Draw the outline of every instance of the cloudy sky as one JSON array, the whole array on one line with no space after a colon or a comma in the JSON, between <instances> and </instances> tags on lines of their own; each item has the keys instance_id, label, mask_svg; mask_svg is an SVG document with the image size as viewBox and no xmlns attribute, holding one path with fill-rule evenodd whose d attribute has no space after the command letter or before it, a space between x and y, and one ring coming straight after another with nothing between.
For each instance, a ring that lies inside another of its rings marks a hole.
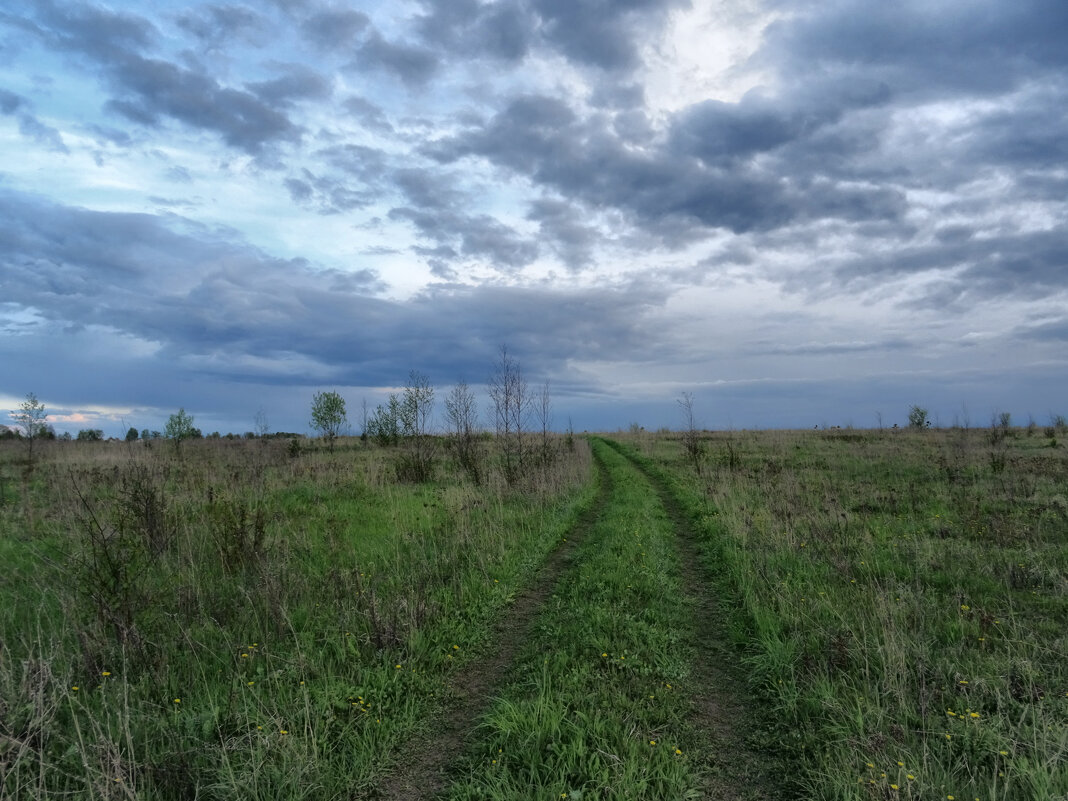
<instances>
[{"instance_id":1,"label":"cloudy sky","mask_svg":"<svg viewBox=\"0 0 1068 801\"><path fill-rule=\"evenodd\" d=\"M903 422L910 404L925 405L939 422L985 424L1001 409L1022 421L1068 412L1068 4L1061 0L958 0L876 3L866 0L395 0L238 2L7 0L0 11L0 411L36 392L58 430L156 428L182 406L204 431L247 431L262 408L273 430L307 430L311 395L326 388L341 391L355 419L362 398L374 405L416 368L442 391L461 377L481 392L502 343L519 360L531 384L550 379L557 424L593 429L680 424L679 394L693 392L700 423L715 429Z\"/></svg>"}]
</instances>

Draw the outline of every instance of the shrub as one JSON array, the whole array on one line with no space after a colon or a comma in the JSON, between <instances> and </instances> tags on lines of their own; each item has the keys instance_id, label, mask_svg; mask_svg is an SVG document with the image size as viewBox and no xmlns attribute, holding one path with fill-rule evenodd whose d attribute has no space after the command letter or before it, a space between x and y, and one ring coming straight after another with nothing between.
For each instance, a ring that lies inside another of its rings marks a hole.
<instances>
[{"instance_id":1,"label":"shrub","mask_svg":"<svg viewBox=\"0 0 1068 801\"><path fill-rule=\"evenodd\" d=\"M910 407L908 415L908 424L910 428L920 430L930 427L930 422L927 409L916 405Z\"/></svg>"}]
</instances>

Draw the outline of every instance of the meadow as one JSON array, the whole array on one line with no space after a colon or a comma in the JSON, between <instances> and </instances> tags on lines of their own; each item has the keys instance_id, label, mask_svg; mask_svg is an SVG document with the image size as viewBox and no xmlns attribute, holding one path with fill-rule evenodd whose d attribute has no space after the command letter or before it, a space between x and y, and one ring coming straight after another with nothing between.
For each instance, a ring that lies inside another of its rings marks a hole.
<instances>
[{"instance_id":1,"label":"meadow","mask_svg":"<svg viewBox=\"0 0 1068 801\"><path fill-rule=\"evenodd\" d=\"M636 432L554 441L550 457L531 451L519 481L499 468L492 437L481 440L479 483L441 447L428 481L398 480L399 451L346 437L329 449L314 441L202 440L182 443L45 443L28 473L19 442L0 442L0 798L289 799L305 798L594 799L1054 799L1068 796L1068 471L1062 432L995 429L699 433L696 450L683 434Z\"/></svg>"},{"instance_id":2,"label":"meadow","mask_svg":"<svg viewBox=\"0 0 1068 801\"><path fill-rule=\"evenodd\" d=\"M627 446L671 487L702 533L705 558L716 567L732 610L728 623L758 693L785 721L795 748L801 796L816 799L1068 799L1068 467L1062 430L1013 429L995 424L990 429L774 432L724 432L701 436L701 458L696 467L685 454L684 437L630 436Z\"/></svg>"}]
</instances>

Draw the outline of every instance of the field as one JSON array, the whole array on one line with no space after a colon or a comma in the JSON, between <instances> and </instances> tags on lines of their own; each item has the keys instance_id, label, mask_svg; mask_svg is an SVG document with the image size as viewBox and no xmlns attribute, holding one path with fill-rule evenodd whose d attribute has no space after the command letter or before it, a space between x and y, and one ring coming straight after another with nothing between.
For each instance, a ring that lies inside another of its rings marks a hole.
<instances>
[{"instance_id":1,"label":"field","mask_svg":"<svg viewBox=\"0 0 1068 801\"><path fill-rule=\"evenodd\" d=\"M398 481L398 452L345 438L334 448L254 440L133 443L46 443L27 472L19 442L0 445L0 797L104 799L531 799L1068 799L1068 460L1060 432L957 430L911 431L717 432L690 443L679 434L636 432L553 443L552 453L530 451L519 480L504 481L488 437L479 485L442 450L430 481Z\"/></svg>"}]
</instances>

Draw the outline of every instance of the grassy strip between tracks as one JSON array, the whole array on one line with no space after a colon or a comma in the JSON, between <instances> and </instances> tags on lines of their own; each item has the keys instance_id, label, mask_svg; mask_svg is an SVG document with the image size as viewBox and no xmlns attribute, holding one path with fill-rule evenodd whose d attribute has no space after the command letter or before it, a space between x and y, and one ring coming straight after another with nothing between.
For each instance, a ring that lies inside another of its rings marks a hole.
<instances>
[{"instance_id":1,"label":"grassy strip between tracks","mask_svg":"<svg viewBox=\"0 0 1068 801\"><path fill-rule=\"evenodd\" d=\"M579 547L573 568L563 575L534 628L531 639L501 694L484 718L480 739L455 772L455 781L446 797L459 799L683 799L696 794L688 750L695 737L689 726L690 700L680 687L691 673L693 653L690 621L681 591L674 529L651 486L625 459L602 443L595 441L614 488L600 518Z\"/></svg>"}]
</instances>

